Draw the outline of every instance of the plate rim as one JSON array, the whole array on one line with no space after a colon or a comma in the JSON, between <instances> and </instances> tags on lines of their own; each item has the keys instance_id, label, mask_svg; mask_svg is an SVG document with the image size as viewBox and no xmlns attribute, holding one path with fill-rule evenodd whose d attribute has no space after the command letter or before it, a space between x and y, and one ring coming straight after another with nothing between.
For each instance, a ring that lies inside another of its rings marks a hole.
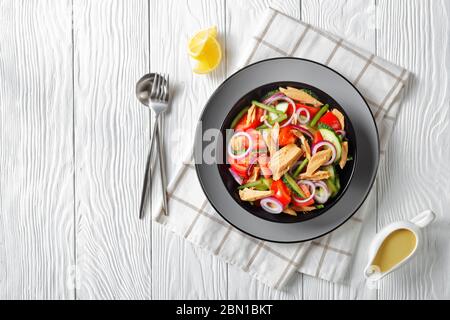
<instances>
[{"instance_id":1,"label":"plate rim","mask_svg":"<svg viewBox=\"0 0 450 320\"><path fill-rule=\"evenodd\" d=\"M308 242L322 237L329 234L339 228L352 218L365 202L371 191L375 182L379 168L380 158L380 140L378 127L374 116L366 100L362 94L350 80L349 80L339 72L326 65L316 61L304 58L294 57L272 57L274 58L263 59L247 65L237 70L224 80L213 92L205 103L199 116L196 128L196 133L198 132L199 124L203 118L207 107L211 101L225 85L229 81L241 72L258 64L264 63L277 60L293 60L307 62L315 64L325 68L337 75L349 84L362 99L366 108L369 113L375 129L376 135L376 150L377 150L373 175L369 184L368 189L358 206L356 206L352 213L340 223L328 231L314 237L301 240L284 241L278 240L267 239L263 237L255 235L241 228L229 221L216 207L213 202L210 201L205 190L204 183L200 177L199 168L200 164L194 161L194 165L197 178L205 195L207 200L212 207L228 224L247 235L260 240L275 243L279 243L288 244ZM195 161L195 146L193 155Z\"/></svg>"}]
</instances>

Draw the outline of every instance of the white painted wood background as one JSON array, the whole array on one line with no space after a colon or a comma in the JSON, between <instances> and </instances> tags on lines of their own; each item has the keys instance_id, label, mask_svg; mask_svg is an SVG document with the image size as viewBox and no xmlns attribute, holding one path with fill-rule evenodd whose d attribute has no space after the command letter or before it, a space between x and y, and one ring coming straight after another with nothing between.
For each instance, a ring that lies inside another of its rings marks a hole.
<instances>
[{"instance_id":1,"label":"white painted wood background","mask_svg":"<svg viewBox=\"0 0 450 320\"><path fill-rule=\"evenodd\" d=\"M242 299L450 299L450 171L448 165L450 154L450 50L449 37L450 1L446 0L306 0L274 1L273 6L314 25L344 36L355 43L412 71L414 77L406 89L406 98L394 132L385 162L381 164L376 195L369 200L374 212L363 233L362 243L366 244L378 229L390 222L411 217L421 209L432 208L439 218L426 232L424 251L408 266L385 279L374 291L362 285L352 288L298 275L284 292L274 291L237 269L222 262L153 224L148 217L143 221L138 220L139 200L149 133L148 114L134 97L135 82L149 70L169 72L176 90L171 112L164 116L168 174L173 178L178 159L188 153L189 145L178 143L180 136L193 138L193 128L202 107L209 95L234 69L251 28L271 1L245 0L167 0L99 1L77 0L30 1L0 0L0 299ZM218 25L225 56L220 67L210 76L193 76L185 48L188 38L198 30L211 25Z\"/></svg>"}]
</instances>

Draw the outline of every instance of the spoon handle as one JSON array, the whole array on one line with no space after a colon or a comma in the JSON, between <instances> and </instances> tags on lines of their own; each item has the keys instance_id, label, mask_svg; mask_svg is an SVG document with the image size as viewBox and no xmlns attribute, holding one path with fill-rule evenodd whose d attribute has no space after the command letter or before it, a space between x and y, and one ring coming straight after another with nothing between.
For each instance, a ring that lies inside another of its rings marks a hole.
<instances>
[{"instance_id":1,"label":"spoon handle","mask_svg":"<svg viewBox=\"0 0 450 320\"><path fill-rule=\"evenodd\" d=\"M159 114L156 114L155 119L155 124L153 127L150 144L150 149L148 153L147 158L145 172L144 179L141 196L140 210L139 215L139 219L143 219L145 211L145 204L147 196L148 191L147 191L149 186L150 172L151 161L156 133L157 125Z\"/></svg>"},{"instance_id":2,"label":"spoon handle","mask_svg":"<svg viewBox=\"0 0 450 320\"><path fill-rule=\"evenodd\" d=\"M157 136L157 142L156 140L158 150L157 150L159 158L160 178L162 190L163 202L163 211L164 215L168 215L168 203L167 199L166 182L165 162L164 159L163 151L161 147L161 143L159 126L159 122L157 120L155 125L157 128L156 134Z\"/></svg>"}]
</instances>

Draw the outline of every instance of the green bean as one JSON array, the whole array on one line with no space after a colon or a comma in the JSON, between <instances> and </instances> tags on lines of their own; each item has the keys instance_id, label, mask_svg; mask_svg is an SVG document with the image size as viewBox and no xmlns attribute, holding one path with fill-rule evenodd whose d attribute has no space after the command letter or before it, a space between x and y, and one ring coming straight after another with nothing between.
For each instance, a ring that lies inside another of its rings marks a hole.
<instances>
[{"instance_id":1,"label":"green bean","mask_svg":"<svg viewBox=\"0 0 450 320\"><path fill-rule=\"evenodd\" d=\"M252 182L242 185L238 187L238 190L241 190L247 188L256 187L260 185L261 183L261 181L259 180Z\"/></svg>"},{"instance_id":2,"label":"green bean","mask_svg":"<svg viewBox=\"0 0 450 320\"><path fill-rule=\"evenodd\" d=\"M305 158L302 163L298 166L293 175L294 179L296 179L300 174L304 167L308 164L309 160L306 158Z\"/></svg>"},{"instance_id":3,"label":"green bean","mask_svg":"<svg viewBox=\"0 0 450 320\"><path fill-rule=\"evenodd\" d=\"M271 106L263 104L257 101L252 101L252 104L260 108L272 113L279 114L283 114L285 113L279 110L278 110Z\"/></svg>"},{"instance_id":4,"label":"green bean","mask_svg":"<svg viewBox=\"0 0 450 320\"><path fill-rule=\"evenodd\" d=\"M319 120L324 114L328 109L329 107L329 105L327 104L323 106L314 117L310 123L310 126L313 127L316 125Z\"/></svg>"}]
</instances>

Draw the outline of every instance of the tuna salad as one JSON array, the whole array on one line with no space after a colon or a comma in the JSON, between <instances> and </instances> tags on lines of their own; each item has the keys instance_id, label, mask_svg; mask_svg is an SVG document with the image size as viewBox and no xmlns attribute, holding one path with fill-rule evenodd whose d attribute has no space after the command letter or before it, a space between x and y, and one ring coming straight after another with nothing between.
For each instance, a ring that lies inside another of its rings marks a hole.
<instances>
[{"instance_id":1,"label":"tuna salad","mask_svg":"<svg viewBox=\"0 0 450 320\"><path fill-rule=\"evenodd\" d=\"M227 143L227 163L229 171L237 183L237 191L241 200L262 208L269 214L281 214L296 215L324 208L338 194L340 187L339 170L342 170L351 159L348 155L348 141L346 135L346 118L337 108L320 102L314 91L300 88L286 87L270 92L260 99L253 101L239 112L230 125L233 133Z\"/></svg>"}]
</instances>

